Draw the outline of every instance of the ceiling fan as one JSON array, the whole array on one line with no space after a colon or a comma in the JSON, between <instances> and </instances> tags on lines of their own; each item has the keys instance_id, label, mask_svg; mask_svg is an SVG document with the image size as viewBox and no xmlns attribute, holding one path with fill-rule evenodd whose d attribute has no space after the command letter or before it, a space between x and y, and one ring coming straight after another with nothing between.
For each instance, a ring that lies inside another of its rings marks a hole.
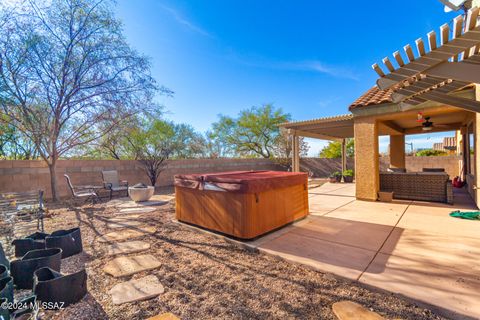
<instances>
[{"instance_id":1,"label":"ceiling fan","mask_svg":"<svg viewBox=\"0 0 480 320\"><path fill-rule=\"evenodd\" d=\"M425 131L431 131L433 127L433 122L430 121L430 117L428 116L427 116L423 118L425 120L422 123L422 130Z\"/></svg>"},{"instance_id":2,"label":"ceiling fan","mask_svg":"<svg viewBox=\"0 0 480 320\"><path fill-rule=\"evenodd\" d=\"M433 121L430 121L431 117L429 116L424 116L422 112L417 113L417 122L421 123L422 132L423 131L430 131L434 128L437 128L447 130L454 130L456 129L452 129L452 126L447 124L438 124L434 125Z\"/></svg>"}]
</instances>

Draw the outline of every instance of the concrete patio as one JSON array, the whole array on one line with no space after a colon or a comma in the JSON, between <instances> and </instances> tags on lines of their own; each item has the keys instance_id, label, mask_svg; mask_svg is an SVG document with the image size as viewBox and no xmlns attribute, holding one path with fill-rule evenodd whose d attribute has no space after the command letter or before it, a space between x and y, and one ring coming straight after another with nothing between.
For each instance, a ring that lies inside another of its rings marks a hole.
<instances>
[{"instance_id":1,"label":"concrete patio","mask_svg":"<svg viewBox=\"0 0 480 320\"><path fill-rule=\"evenodd\" d=\"M480 319L480 266L477 261L480 254L480 222L457 219L449 217L450 212L457 209L476 209L475 205L468 194L460 190L455 192L455 202L453 206L436 203L429 203L414 201L395 201L390 203L355 201L355 184L332 184L328 183L320 187L311 189L309 194L310 208L310 217L249 243L249 245L267 253L277 255L288 260L308 265L319 270L328 272L382 289L401 294L430 305L447 316L460 319Z\"/></svg>"}]
</instances>

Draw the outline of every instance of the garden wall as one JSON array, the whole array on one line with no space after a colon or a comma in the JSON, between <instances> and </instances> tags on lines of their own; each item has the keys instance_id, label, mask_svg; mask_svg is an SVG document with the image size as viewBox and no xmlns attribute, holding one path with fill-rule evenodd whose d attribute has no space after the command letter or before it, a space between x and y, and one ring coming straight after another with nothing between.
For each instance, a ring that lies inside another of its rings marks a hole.
<instances>
[{"instance_id":1,"label":"garden wall","mask_svg":"<svg viewBox=\"0 0 480 320\"><path fill-rule=\"evenodd\" d=\"M149 180L143 170L141 164L136 161L118 160L59 160L57 167L57 175L60 197L70 196L63 174L68 174L74 185L102 185L101 170L117 170L121 180L127 180L130 185L140 182L149 184ZM283 169L267 159L194 159L190 160L169 160L157 183L157 186L173 185L173 174L231 171L242 170L281 170ZM51 196L50 187L50 176L48 168L43 161L22 161L0 160L0 192L17 192L35 190L45 190L47 199Z\"/></svg>"},{"instance_id":2,"label":"garden wall","mask_svg":"<svg viewBox=\"0 0 480 320\"><path fill-rule=\"evenodd\" d=\"M447 172L452 180L454 176L459 176L461 156L454 155L452 156L429 156L422 157L408 156L406 158L406 167L407 171L412 172L421 172L423 168L445 168L445 172ZM380 171L386 171L389 165L389 157L380 157Z\"/></svg>"},{"instance_id":3,"label":"garden wall","mask_svg":"<svg viewBox=\"0 0 480 320\"><path fill-rule=\"evenodd\" d=\"M452 178L459 175L459 164L462 156L448 156L424 157L406 156L406 169L410 172L421 172L423 168L445 168L445 170L450 176ZM310 172L315 177L327 177L332 173L336 171L341 171L341 159L307 158L301 158L301 170ZM381 156L379 161L380 171L386 171L389 166L390 160L388 156ZM354 169L354 158L349 158L347 161L347 169Z\"/></svg>"},{"instance_id":4,"label":"garden wall","mask_svg":"<svg viewBox=\"0 0 480 320\"><path fill-rule=\"evenodd\" d=\"M101 170L117 170L121 180L128 180L131 185L140 182L149 184L148 178L142 169L142 165L135 161L119 160L59 160L57 168L57 174L60 196L65 197L70 196L63 174L68 174L76 185L102 185ZM160 176L156 186L162 186L173 185L173 175L184 173L194 173L248 170L286 170L268 159L192 159L190 160L170 160ZM50 198L50 178L49 171L43 161L0 160L0 192L17 192L42 189L46 192L46 196ZM460 156L443 156L439 157L406 157L406 166L408 171L420 171L425 167L443 167L452 178L458 174ZM301 158L301 170L311 172L314 177L327 177L333 172L341 170L341 159ZM389 157L380 157L380 170L387 170L389 163ZM354 169L354 158L349 158L346 166L350 169Z\"/></svg>"}]
</instances>

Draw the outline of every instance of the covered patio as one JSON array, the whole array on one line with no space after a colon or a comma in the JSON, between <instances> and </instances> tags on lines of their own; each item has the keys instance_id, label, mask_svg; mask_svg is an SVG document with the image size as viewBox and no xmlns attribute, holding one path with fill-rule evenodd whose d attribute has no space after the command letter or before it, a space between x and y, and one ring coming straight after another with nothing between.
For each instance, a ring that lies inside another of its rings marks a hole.
<instances>
[{"instance_id":1,"label":"covered patio","mask_svg":"<svg viewBox=\"0 0 480 320\"><path fill-rule=\"evenodd\" d=\"M397 293L429 305L448 317L460 319L480 319L480 285L478 259L480 252L480 239L477 222L452 218L447 214L455 209L472 210L477 207L465 190L456 190L456 203L453 207L446 204L435 204L418 201L396 201L389 203L359 201L355 199L355 184L333 184L327 183L320 187L309 190L310 214L308 218L263 237L246 245L264 252L326 272L330 272L342 277L358 281L367 285Z\"/></svg>"},{"instance_id":2,"label":"covered patio","mask_svg":"<svg viewBox=\"0 0 480 320\"><path fill-rule=\"evenodd\" d=\"M393 60L387 57L382 60L382 68L378 63L371 66L378 76L377 84L352 103L349 108L350 114L325 118L281 124L292 136L294 150L292 158L293 171L300 171L299 160L298 136L343 141L342 169L345 169L345 138L353 137L355 141L355 172L356 186L355 197L360 200L377 201L380 191L392 192L399 199L450 202L454 201L448 180L455 176L428 173L399 175L392 180L405 180L404 185L397 187L385 183L379 168L379 136L389 136L390 169L398 172L405 171L405 136L429 132L455 132L458 148L456 153L463 155L455 175L460 176L466 183L468 192L478 206L480 198L476 172L480 172L480 159L477 155L480 148L480 115L480 37L479 8L475 7L470 10L466 16L459 16L450 23L442 25L438 34L434 31L428 33L426 42L421 38L415 40L416 54L410 45L406 45L402 51L393 52ZM409 186L418 186L418 190L425 193L420 197L415 197L416 191L400 193L401 189L408 191ZM427 191L431 186L435 195L429 198L431 192Z\"/></svg>"}]
</instances>

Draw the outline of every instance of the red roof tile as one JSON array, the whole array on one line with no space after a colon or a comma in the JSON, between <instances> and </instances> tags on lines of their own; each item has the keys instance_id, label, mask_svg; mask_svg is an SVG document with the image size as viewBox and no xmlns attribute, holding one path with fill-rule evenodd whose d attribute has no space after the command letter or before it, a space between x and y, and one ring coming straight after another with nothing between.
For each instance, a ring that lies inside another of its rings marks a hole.
<instances>
[{"instance_id":1,"label":"red roof tile","mask_svg":"<svg viewBox=\"0 0 480 320\"><path fill-rule=\"evenodd\" d=\"M375 105L392 102L392 94L395 89L394 87L386 90L380 90L376 85L366 92L356 100L350 105L349 110L357 108L364 107L371 105Z\"/></svg>"}]
</instances>

